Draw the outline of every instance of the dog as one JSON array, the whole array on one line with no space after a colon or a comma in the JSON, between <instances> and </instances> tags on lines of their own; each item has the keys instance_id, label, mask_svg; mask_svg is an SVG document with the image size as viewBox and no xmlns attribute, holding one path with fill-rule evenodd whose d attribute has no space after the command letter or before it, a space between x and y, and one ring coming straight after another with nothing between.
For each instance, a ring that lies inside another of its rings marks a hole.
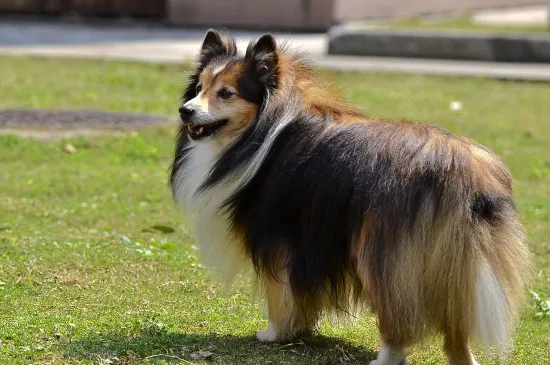
<instances>
[{"instance_id":1,"label":"dog","mask_svg":"<svg viewBox=\"0 0 550 365\"><path fill-rule=\"evenodd\" d=\"M267 299L268 327L256 336L263 342L284 341L314 329L322 313L347 313L366 306L377 316L382 342L378 357L371 365L407 364L407 348L435 331L444 335L444 349L450 364L477 364L467 344L475 338L505 354L517 320L530 269L530 258L512 194L512 181L509 171L494 153L474 142L437 127L399 120L391 121L370 117L346 103L315 75L314 69L299 54L278 43L269 33L250 43L244 55L238 52L235 41L230 35L209 29L204 39L195 72L190 77L179 112L182 122L177 139L170 181L176 204L195 214L197 242L205 265L229 281L243 269L252 268Z\"/></svg>"}]
</instances>

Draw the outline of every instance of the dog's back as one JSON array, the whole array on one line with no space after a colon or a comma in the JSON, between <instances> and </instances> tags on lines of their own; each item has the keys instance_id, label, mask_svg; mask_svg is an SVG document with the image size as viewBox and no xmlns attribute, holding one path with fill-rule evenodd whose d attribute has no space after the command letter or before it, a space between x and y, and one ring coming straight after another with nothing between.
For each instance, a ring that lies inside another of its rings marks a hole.
<instances>
[{"instance_id":1,"label":"dog's back","mask_svg":"<svg viewBox=\"0 0 550 365\"><path fill-rule=\"evenodd\" d=\"M380 317L382 329L395 341L408 344L419 338L426 328L444 329L451 343L462 340L475 332L488 342L502 349L508 338L523 290L528 257L514 204L509 173L497 157L479 145L436 128L404 122L373 121L331 126L311 115L304 115L302 119L298 118L281 133L255 176L247 186L227 202L234 223L245 236L246 247L257 268L267 273L278 273L278 268L285 266L292 291L303 313L315 317L319 303L329 303L339 309L347 309L346 304L367 299ZM356 296L349 302L349 294Z\"/></svg>"}]
</instances>

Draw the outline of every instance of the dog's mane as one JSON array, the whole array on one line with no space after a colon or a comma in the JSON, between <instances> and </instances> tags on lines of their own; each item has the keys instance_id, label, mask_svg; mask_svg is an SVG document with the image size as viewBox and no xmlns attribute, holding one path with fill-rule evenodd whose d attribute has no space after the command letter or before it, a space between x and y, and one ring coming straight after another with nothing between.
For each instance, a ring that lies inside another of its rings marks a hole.
<instances>
[{"instance_id":1,"label":"dog's mane","mask_svg":"<svg viewBox=\"0 0 550 365\"><path fill-rule=\"evenodd\" d=\"M237 186L236 191L242 189L250 180L256 172L269 151L270 146L275 140L280 132L294 121L309 116L313 122L326 124L346 122L360 120L365 121L370 120L367 116L344 101L334 87L323 78L319 76L312 63L300 52L292 48L286 43L282 43L277 48L278 65L276 71L278 80L276 89L270 90L259 109L255 119L244 133L231 144L220 156L201 188L203 191L221 182L227 181L241 172L241 177L236 181Z\"/></svg>"},{"instance_id":2,"label":"dog's mane","mask_svg":"<svg viewBox=\"0 0 550 365\"><path fill-rule=\"evenodd\" d=\"M342 98L339 88L332 84L315 69L313 64L304 54L293 48L284 42L278 49L279 63L278 73L280 80L278 91L282 100L279 102L286 103L285 99L298 96L301 98L302 108L314 114L328 116L337 121L338 117L344 115L351 115L358 117L366 118L365 115Z\"/></svg>"}]
</instances>

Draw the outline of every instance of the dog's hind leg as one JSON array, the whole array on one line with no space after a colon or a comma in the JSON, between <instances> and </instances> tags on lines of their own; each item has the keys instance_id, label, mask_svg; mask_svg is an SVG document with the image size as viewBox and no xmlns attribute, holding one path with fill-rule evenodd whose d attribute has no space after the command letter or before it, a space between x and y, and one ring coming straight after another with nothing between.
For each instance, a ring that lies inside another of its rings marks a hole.
<instances>
[{"instance_id":1,"label":"dog's hind leg","mask_svg":"<svg viewBox=\"0 0 550 365\"><path fill-rule=\"evenodd\" d=\"M377 359L371 362L370 365L408 365L406 348L411 344L414 343L414 334L403 330L403 328L399 326L399 323L404 321L404 318L395 317L393 318L384 318L384 314L379 313L379 327L382 339L382 344Z\"/></svg>"},{"instance_id":2,"label":"dog's hind leg","mask_svg":"<svg viewBox=\"0 0 550 365\"><path fill-rule=\"evenodd\" d=\"M446 332L445 337L444 349L449 361L449 365L479 365L475 360L472 355L469 349L468 345L467 336L453 336Z\"/></svg>"},{"instance_id":3,"label":"dog's hind leg","mask_svg":"<svg viewBox=\"0 0 550 365\"><path fill-rule=\"evenodd\" d=\"M423 309L419 296L420 268L414 263L419 261L411 248L406 254L396 255L396 265L385 262L386 275L365 274L366 271L360 273L366 295L371 298L371 305L378 318L378 324L382 342L381 348L377 359L371 362L371 365L407 365L407 349L423 337L425 324ZM410 263L406 258L410 257Z\"/></svg>"}]
</instances>

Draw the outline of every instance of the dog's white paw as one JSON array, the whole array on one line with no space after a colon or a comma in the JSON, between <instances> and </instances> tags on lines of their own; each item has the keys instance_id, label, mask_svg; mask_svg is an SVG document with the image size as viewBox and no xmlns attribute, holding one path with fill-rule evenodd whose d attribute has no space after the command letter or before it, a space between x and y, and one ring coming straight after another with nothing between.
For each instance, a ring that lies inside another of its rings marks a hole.
<instances>
[{"instance_id":1,"label":"dog's white paw","mask_svg":"<svg viewBox=\"0 0 550 365\"><path fill-rule=\"evenodd\" d=\"M394 365L393 363L385 362L377 359L370 362L369 365ZM407 365L409 364L407 359L401 360L397 365ZM476 365L475 363L474 365ZM477 365L479 365L478 363Z\"/></svg>"},{"instance_id":2,"label":"dog's white paw","mask_svg":"<svg viewBox=\"0 0 550 365\"><path fill-rule=\"evenodd\" d=\"M370 363L370 365L409 365L407 360L405 351L402 349L393 349L383 344L378 355L378 358Z\"/></svg>"},{"instance_id":3,"label":"dog's white paw","mask_svg":"<svg viewBox=\"0 0 550 365\"><path fill-rule=\"evenodd\" d=\"M268 325L268 329L260 331L257 333L257 339L261 342L276 342L278 339L278 334L274 327L270 322Z\"/></svg>"}]
</instances>

